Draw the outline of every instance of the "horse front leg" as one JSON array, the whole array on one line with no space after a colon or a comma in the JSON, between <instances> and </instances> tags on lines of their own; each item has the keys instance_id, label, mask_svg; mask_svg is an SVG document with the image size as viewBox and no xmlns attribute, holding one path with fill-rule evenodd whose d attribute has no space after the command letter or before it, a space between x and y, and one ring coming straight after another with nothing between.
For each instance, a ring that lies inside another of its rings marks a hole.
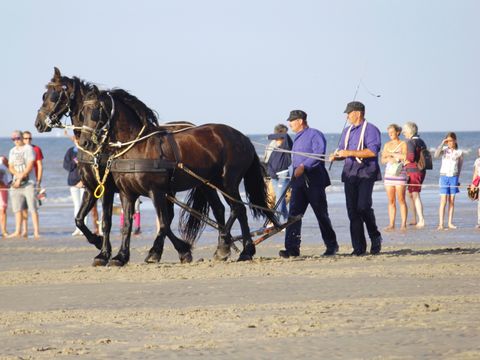
<instances>
[{"instance_id":1,"label":"horse front leg","mask_svg":"<svg viewBox=\"0 0 480 360\"><path fill-rule=\"evenodd\" d=\"M103 239L101 251L94 259L93 266L106 266L111 256L111 244L109 239L111 230L112 222L112 217L113 203L115 191L110 188L106 190L102 199L102 219L101 224L103 235Z\"/></svg>"},{"instance_id":2,"label":"horse front leg","mask_svg":"<svg viewBox=\"0 0 480 360\"><path fill-rule=\"evenodd\" d=\"M88 242L94 245L97 249L102 250L102 244L103 240L101 236L93 234L88 228L85 224L85 219L88 214L91 210L96 200L94 197L92 192L87 188L84 193L82 198L82 202L79 210L75 218L75 222L76 226L80 229L87 239Z\"/></svg>"},{"instance_id":3,"label":"horse front leg","mask_svg":"<svg viewBox=\"0 0 480 360\"><path fill-rule=\"evenodd\" d=\"M171 241L174 247L177 251L179 255L179 258L182 263L188 263L192 261L191 244L188 243L178 238L171 230L170 225L173 219L173 212L171 217L168 210L166 195L164 192L156 191L151 191L150 196L155 206L159 220L160 224L160 233L165 233Z\"/></svg>"},{"instance_id":4,"label":"horse front leg","mask_svg":"<svg viewBox=\"0 0 480 360\"><path fill-rule=\"evenodd\" d=\"M161 258L163 254L164 246L166 235L164 231L159 227L154 243L152 247L149 251L147 257L145 258L145 262L150 263L160 262ZM170 226L173 219L174 212L173 207L173 203L167 202L166 207L167 205L168 217L170 220ZM159 217L159 221L161 221L160 219Z\"/></svg>"},{"instance_id":5,"label":"horse front leg","mask_svg":"<svg viewBox=\"0 0 480 360\"><path fill-rule=\"evenodd\" d=\"M121 193L120 194L124 216L124 224L121 230L122 234L122 241L121 246L117 255L110 260L108 264L110 266L123 266L128 263L130 256L130 241L132 225L132 221L135 202L138 197L127 197L125 194Z\"/></svg>"}]
</instances>

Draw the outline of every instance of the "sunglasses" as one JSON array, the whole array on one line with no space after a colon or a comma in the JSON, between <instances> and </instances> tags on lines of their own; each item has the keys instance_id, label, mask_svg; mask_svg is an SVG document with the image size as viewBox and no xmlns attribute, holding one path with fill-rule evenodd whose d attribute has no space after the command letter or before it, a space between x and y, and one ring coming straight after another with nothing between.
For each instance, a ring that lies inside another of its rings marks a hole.
<instances>
[{"instance_id":1,"label":"sunglasses","mask_svg":"<svg viewBox=\"0 0 480 360\"><path fill-rule=\"evenodd\" d=\"M11 140L13 141L17 141L23 139L20 137L12 137Z\"/></svg>"},{"instance_id":2,"label":"sunglasses","mask_svg":"<svg viewBox=\"0 0 480 360\"><path fill-rule=\"evenodd\" d=\"M32 140L32 137L23 137L23 140Z\"/></svg>"}]
</instances>

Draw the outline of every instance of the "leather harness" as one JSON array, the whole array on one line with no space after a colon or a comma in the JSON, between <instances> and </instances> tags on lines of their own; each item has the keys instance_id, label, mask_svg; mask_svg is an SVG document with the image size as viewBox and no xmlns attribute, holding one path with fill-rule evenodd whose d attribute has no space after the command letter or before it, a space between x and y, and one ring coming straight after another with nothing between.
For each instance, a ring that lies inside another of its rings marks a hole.
<instances>
[{"instance_id":1,"label":"leather harness","mask_svg":"<svg viewBox=\"0 0 480 360\"><path fill-rule=\"evenodd\" d=\"M165 134L174 155L175 160L157 159L113 159L111 164L110 171L120 173L142 173L146 172L161 173L165 173L169 170L173 170L171 176L171 181L173 181L174 174L180 159L178 147L171 133L167 132ZM78 151L78 161L81 163L93 165L95 162L94 158L90 155L80 150ZM106 167L109 155L105 153L100 153L96 159L97 164L101 167Z\"/></svg>"}]
</instances>

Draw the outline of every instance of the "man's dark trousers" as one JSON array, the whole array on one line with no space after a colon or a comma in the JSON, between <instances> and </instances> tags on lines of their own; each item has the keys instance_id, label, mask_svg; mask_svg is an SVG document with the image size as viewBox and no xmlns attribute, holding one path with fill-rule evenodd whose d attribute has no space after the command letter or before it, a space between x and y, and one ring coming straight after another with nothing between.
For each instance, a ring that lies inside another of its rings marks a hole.
<instances>
[{"instance_id":1,"label":"man's dark trousers","mask_svg":"<svg viewBox=\"0 0 480 360\"><path fill-rule=\"evenodd\" d=\"M328 207L324 186L308 186L304 184L302 186L293 186L290 200L289 217L291 217L304 214L309 204L311 205L316 217L320 228L321 234L327 249L332 249L338 246L335 232L332 227L328 212ZM292 249L297 250L300 248L301 238L301 233L302 219L290 225L286 230L285 243L285 247L288 251Z\"/></svg>"},{"instance_id":2,"label":"man's dark trousers","mask_svg":"<svg viewBox=\"0 0 480 360\"><path fill-rule=\"evenodd\" d=\"M350 177L345 180L344 186L348 216L350 221L350 230L352 246L356 254L362 254L366 252L367 247L363 224L365 223L370 239L378 239L381 235L377 227L374 212L372 206L372 194L375 181L374 179L364 179L356 177Z\"/></svg>"}]
</instances>

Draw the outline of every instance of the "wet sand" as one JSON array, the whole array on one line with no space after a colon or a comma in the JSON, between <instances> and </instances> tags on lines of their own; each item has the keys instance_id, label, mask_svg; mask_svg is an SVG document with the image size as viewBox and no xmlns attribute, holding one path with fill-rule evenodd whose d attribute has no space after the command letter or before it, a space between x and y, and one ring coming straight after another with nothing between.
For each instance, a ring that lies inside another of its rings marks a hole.
<instances>
[{"instance_id":1,"label":"wet sand","mask_svg":"<svg viewBox=\"0 0 480 360\"><path fill-rule=\"evenodd\" d=\"M284 238L280 234L258 246L255 261L241 263L230 261L219 263L211 260L215 245L215 232L207 230L195 250L193 263L181 265L170 243L167 248L160 264L143 264L153 236L148 230L132 241L132 260L125 268L92 268L90 264L97 251L82 239L66 235L71 229L45 229L45 236L39 240L0 240L0 359L46 358L133 358L137 359L180 358L227 358L281 359L304 358L393 359L442 358L447 359L480 359L480 231L473 229L475 212L464 204L458 211L458 230L434 231L436 202L431 204L427 229L385 233L384 251L378 256L352 257L343 203L335 203L329 207L341 246L339 255L329 258L320 256L324 249L311 213L307 213L304 223L304 244L301 258L279 259L277 255ZM386 211L379 211L383 203L376 207L379 226L386 226ZM114 233L113 244L118 247L119 235ZM45 208L43 215L54 210Z\"/></svg>"}]
</instances>

